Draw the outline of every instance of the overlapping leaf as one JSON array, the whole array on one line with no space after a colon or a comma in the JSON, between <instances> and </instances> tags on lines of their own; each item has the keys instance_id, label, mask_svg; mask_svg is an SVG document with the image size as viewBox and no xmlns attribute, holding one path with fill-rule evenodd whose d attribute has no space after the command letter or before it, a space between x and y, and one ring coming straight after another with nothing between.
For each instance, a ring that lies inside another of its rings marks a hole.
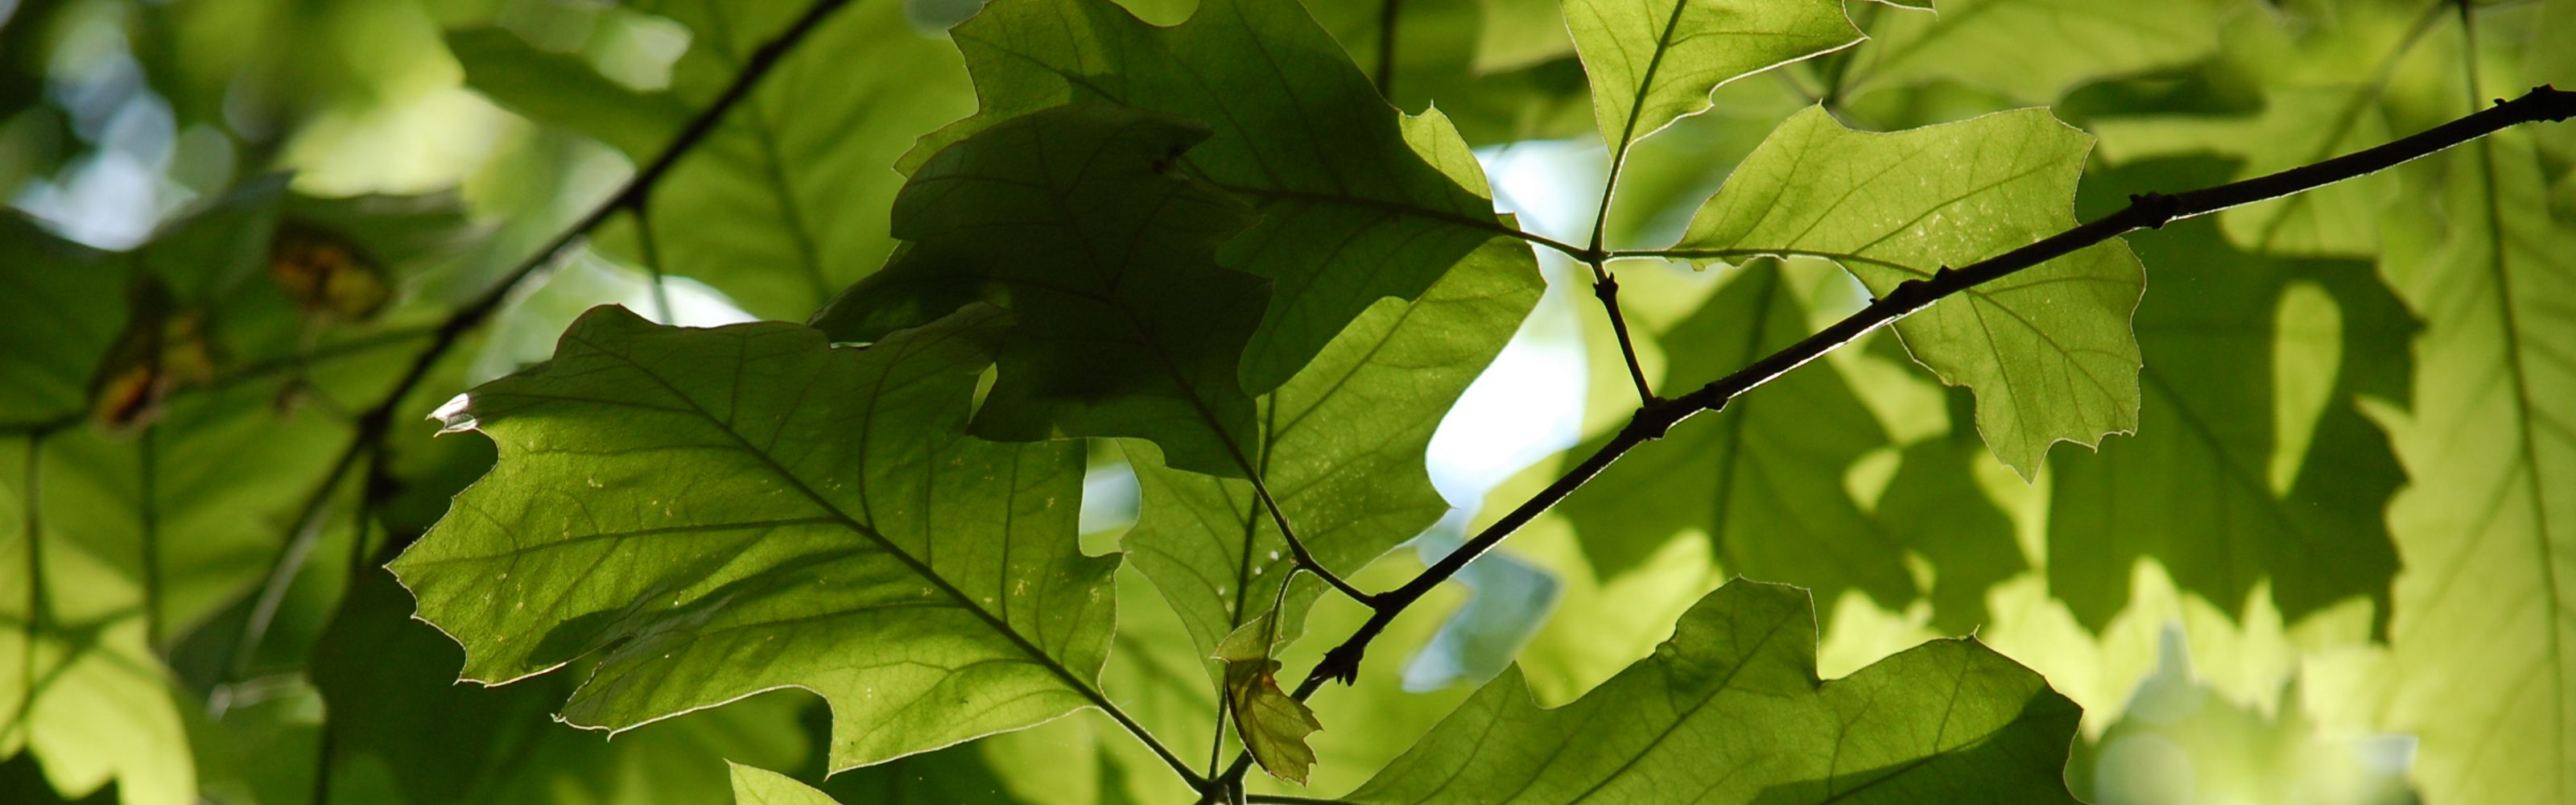
<instances>
[{"instance_id":1,"label":"overlapping leaf","mask_svg":"<svg viewBox=\"0 0 2576 805\"><path fill-rule=\"evenodd\" d=\"M1343 332L1295 377L1262 400L1256 466L1304 545L1331 571L1348 574L1431 525L1450 508L1431 484L1424 463L1429 441L1442 416L1507 342L1544 289L1526 245L1498 237L1471 253L1415 302L1380 301ZM1224 636L1270 607L1295 560L1248 482L1173 470L1155 450L1132 444L1127 452L1144 490L1139 521L1123 545L1181 615L1201 655L1208 656ZM1298 635L1313 588L1291 591L1280 625L1284 635ZM1472 156L1461 148L1427 155L1465 180L1475 179ZM1436 113L1412 121L1423 145L1455 141Z\"/></svg>"},{"instance_id":2,"label":"overlapping leaf","mask_svg":"<svg viewBox=\"0 0 2576 805\"><path fill-rule=\"evenodd\" d=\"M1756 150L1695 217L1676 251L1694 258L1735 261L1758 255L1814 256L1836 260L1881 295L1907 280L1931 278L1941 267L1968 265L2073 226L2069 201L2091 139L2040 110L2024 110L1884 135L1845 129L1819 107L1793 116ZM2027 477L2035 474L2050 444L2063 440L2092 446L2105 434L2134 431L2138 406L2138 348L2128 320L2143 291L2142 268L2124 244L2115 239L1976 287L1900 321L1896 327L1914 357L1948 382L1976 391L1978 428L1996 455Z\"/></svg>"},{"instance_id":3,"label":"overlapping leaf","mask_svg":"<svg viewBox=\"0 0 2576 805\"><path fill-rule=\"evenodd\" d=\"M2388 724L2423 741L2413 772L2428 801L2555 801L2576 797L2576 653L2561 647L2576 644L2576 426L2566 401L2576 398L2576 290L2576 225L2552 212L2529 139L2510 131L2464 147L2441 165L2450 176L2440 204L2448 220L2424 213L2392 217L2381 273L2426 323L2414 345L2417 363L2412 412L2377 409L2411 481L2388 508L2388 522L2405 569L2397 578L2390 635L2395 687Z\"/></svg>"},{"instance_id":4,"label":"overlapping leaf","mask_svg":"<svg viewBox=\"0 0 2576 805\"><path fill-rule=\"evenodd\" d=\"M999 359L999 376L976 417L976 432L996 439L1033 440L1055 435L1140 437L1159 443L1175 465L1197 472L1249 477L1258 440L1253 401L1236 382L1235 366L1266 295L1262 280L1217 264L1217 246L1249 224L1250 210L1207 184L1166 171L1207 132L1179 118L1104 104L1077 104L1014 118L950 146L916 172L895 205L895 232L910 243L883 272L849 289L818 317L817 324L840 341L864 341L952 310L963 300L989 296L1020 314Z\"/></svg>"},{"instance_id":5,"label":"overlapping leaf","mask_svg":"<svg viewBox=\"0 0 2576 805\"><path fill-rule=\"evenodd\" d=\"M1795 588L1737 580L1710 594L1683 616L1672 637L1655 652L1571 704L1552 710L1535 707L1517 667L1486 686L1403 756L1345 800L1362 803L1773 802L2075 801L2059 781L2077 710L2033 673L1969 639L1936 641L1910 649L1836 681L1816 679L1814 616L1806 593Z\"/></svg>"},{"instance_id":6,"label":"overlapping leaf","mask_svg":"<svg viewBox=\"0 0 2576 805\"><path fill-rule=\"evenodd\" d=\"M1218 258L1226 266L1272 280L1272 297L1247 345L1240 375L1248 392L1264 393L1286 381L1379 297L1416 298L1453 264L1505 228L1485 200L1425 161L1406 142L1395 115L1337 44L1295 3L1254 0L1207 0L1187 23L1167 29L1148 25L1105 0L1001 0L953 31L976 82L982 108L976 116L925 138L906 162L917 166L940 148L1010 118L1075 101L1102 100L1193 119L1213 131L1207 142L1177 161L1178 170L1247 197L1262 215L1259 223L1229 243Z\"/></svg>"},{"instance_id":7,"label":"overlapping leaf","mask_svg":"<svg viewBox=\"0 0 2576 805\"><path fill-rule=\"evenodd\" d=\"M1004 324L1001 313L981 306L861 348L830 347L818 331L772 322L706 330L657 328L618 308L600 308L573 325L552 362L477 389L447 415L449 428L482 430L501 448L498 468L457 498L453 512L391 566L421 601L421 616L465 644L467 678L502 683L596 655L596 671L574 694L562 717L575 724L619 729L785 685L817 690L834 707L833 767L864 765L1038 722L1098 701L1093 679L1106 656L1112 624L1111 561L1080 556L1074 530L1083 459L1074 443L994 444L962 434L969 399Z\"/></svg>"},{"instance_id":8,"label":"overlapping leaf","mask_svg":"<svg viewBox=\"0 0 2576 805\"><path fill-rule=\"evenodd\" d=\"M1789 0L1755 3L1697 3L1686 0L1571 0L1565 4L1566 19L1590 80L1597 126L1615 154L1679 118L1708 108L1710 91L1729 81L1775 66L1849 46L1863 37L1846 17L1840 0Z\"/></svg>"}]
</instances>

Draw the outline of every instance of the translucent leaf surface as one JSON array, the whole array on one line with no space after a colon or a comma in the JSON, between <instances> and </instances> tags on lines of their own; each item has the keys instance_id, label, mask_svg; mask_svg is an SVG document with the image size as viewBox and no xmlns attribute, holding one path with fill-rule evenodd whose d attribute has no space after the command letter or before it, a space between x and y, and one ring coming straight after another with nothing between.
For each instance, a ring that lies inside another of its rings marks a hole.
<instances>
[{"instance_id":1,"label":"translucent leaf surface","mask_svg":"<svg viewBox=\"0 0 2576 805\"><path fill-rule=\"evenodd\" d=\"M2035 674L1969 639L1935 641L1895 655L1843 679L1821 682L1814 671L1815 621L1806 593L1795 588L1737 580L1700 600L1656 652L1563 708L1535 707L1517 668L1486 686L1408 752L1345 800L1364 803L1773 802L1793 803L1967 801L2074 802L2059 778L2078 712Z\"/></svg>"},{"instance_id":2,"label":"translucent leaf surface","mask_svg":"<svg viewBox=\"0 0 2576 805\"><path fill-rule=\"evenodd\" d=\"M2395 673L2389 726L2420 736L2423 745L2414 773L2428 801L2551 801L2576 797L2576 652L2562 647L2576 645L2576 433L2566 401L2576 398L2576 311L2566 304L2576 291L2576 228L2549 208L2529 140L2510 133L2464 147L2446 160L2448 222L2426 214L2393 224L2381 273L2426 323L2414 346L2418 366L2411 414L2375 408L2411 478L2386 515L2405 569L2397 579L2390 641Z\"/></svg>"},{"instance_id":3,"label":"translucent leaf surface","mask_svg":"<svg viewBox=\"0 0 2576 805\"><path fill-rule=\"evenodd\" d=\"M1571 0L1565 4L1566 19L1591 81L1596 121L1603 139L1615 153L1677 119L1708 108L1710 92L1723 83L1778 65L1844 47L1861 40L1838 0L1784 0L1756 3L1712 3L1683 0Z\"/></svg>"},{"instance_id":4,"label":"translucent leaf surface","mask_svg":"<svg viewBox=\"0 0 2576 805\"><path fill-rule=\"evenodd\" d=\"M860 766L1046 720L1098 700L1092 683L1110 644L1112 560L1081 556L1074 528L1083 465L1078 444L993 444L962 434L968 400L1003 325L999 312L980 307L859 349L829 347L818 331L774 322L704 330L654 327L619 308L600 308L574 324L552 362L479 388L445 413L450 428L483 431L501 448L498 467L457 499L455 511L391 566L421 601L421 615L466 645L465 677L497 684L594 655L598 664L562 713L573 724L620 729L786 685L815 690L833 705L833 767Z\"/></svg>"},{"instance_id":5,"label":"translucent leaf surface","mask_svg":"<svg viewBox=\"0 0 2576 805\"><path fill-rule=\"evenodd\" d=\"M823 793L778 773L737 763L728 763L735 802L739 805L839 805L835 800Z\"/></svg>"},{"instance_id":6,"label":"translucent leaf surface","mask_svg":"<svg viewBox=\"0 0 2576 805\"><path fill-rule=\"evenodd\" d=\"M1883 135L1852 131L1818 107L1793 116L1754 152L1694 218L1676 251L1696 258L1735 261L1758 255L1813 256L1836 260L1880 295L1907 280L1928 279L1942 267L1963 266L2070 228L2074 223L2070 200L2092 139L2040 110L2023 110ZM2128 322L2143 290L2143 269L2124 243L2113 239L1968 290L1898 322L1896 329L1915 358L1950 383L1976 391L1978 428L1997 457L2029 477L2056 440L2093 446L2104 434L2134 431L2137 416L2139 352Z\"/></svg>"}]
</instances>

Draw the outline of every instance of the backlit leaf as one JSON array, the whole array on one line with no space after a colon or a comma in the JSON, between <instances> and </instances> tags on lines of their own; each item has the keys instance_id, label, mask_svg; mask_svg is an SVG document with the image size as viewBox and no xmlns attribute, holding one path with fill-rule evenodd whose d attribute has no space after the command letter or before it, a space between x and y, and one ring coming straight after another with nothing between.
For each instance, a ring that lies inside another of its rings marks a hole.
<instances>
[{"instance_id":1,"label":"backlit leaf","mask_svg":"<svg viewBox=\"0 0 2576 805\"><path fill-rule=\"evenodd\" d=\"M544 672L595 655L596 671L574 692L562 718L577 725L621 729L789 684L819 692L834 708L833 767L861 766L1047 720L1099 700L1093 681L1109 647L1111 560L1080 556L1074 528L1083 462L1074 443L993 444L962 434L968 399L1004 324L999 312L982 307L857 348L828 346L818 331L771 322L705 330L656 327L619 308L599 308L572 326L552 362L478 388L444 413L449 428L481 430L501 448L498 467L457 499L455 511L391 565L421 601L421 615L466 645L465 677L495 683Z\"/></svg>"},{"instance_id":2,"label":"backlit leaf","mask_svg":"<svg viewBox=\"0 0 2576 805\"><path fill-rule=\"evenodd\" d=\"M1283 664L1270 656L1276 632L1268 613L1246 623L1221 642L1214 657L1224 664L1223 687L1226 706L1242 744L1268 774L1303 785L1316 758L1304 738L1322 726L1308 705L1284 693L1274 677Z\"/></svg>"},{"instance_id":3,"label":"backlit leaf","mask_svg":"<svg viewBox=\"0 0 2576 805\"><path fill-rule=\"evenodd\" d=\"M2411 479L2386 514L2405 570L2397 577L2389 639L2395 686L2387 723L2423 741L2413 774L2429 802L2550 801L2576 797L2576 653L2560 649L2576 640L2576 438L2566 400L2576 399L2576 308L2576 225L2551 213L2529 140L2508 132L2464 147L2445 160L2447 222L2430 214L2392 216L2381 274L2426 322L2414 345L2417 363L2411 413L2374 407Z\"/></svg>"},{"instance_id":4,"label":"backlit leaf","mask_svg":"<svg viewBox=\"0 0 2576 805\"><path fill-rule=\"evenodd\" d=\"M1836 260L1879 295L1908 280L1931 278L1939 268L1969 265L2073 226L2070 200L2091 139L2040 110L1998 113L1966 121L1886 134L1853 132L1818 107L1790 117L1696 214L1676 250L1698 259L1736 261L1758 255L1809 256ZM1997 457L2029 478L2056 440L2092 446L2104 435L2134 431L2139 403L2138 348L2128 322L2144 288L2141 266L2124 243L2114 239L1966 291L1898 322L1896 328L1914 357L1949 383L1976 391L1978 428Z\"/></svg>"},{"instance_id":5,"label":"backlit leaf","mask_svg":"<svg viewBox=\"0 0 2576 805\"><path fill-rule=\"evenodd\" d=\"M1837 681L1816 679L1814 610L1803 590L1737 579L1709 595L1682 617L1669 642L1577 701L1553 710L1534 706L1518 668L1487 685L1412 749L1344 800L1363 803L1778 802L1790 803L1967 801L2074 802L2059 779L2077 711L2033 673L1969 639L1935 641L1907 650Z\"/></svg>"},{"instance_id":6,"label":"backlit leaf","mask_svg":"<svg viewBox=\"0 0 2576 805\"><path fill-rule=\"evenodd\" d=\"M1564 5L1567 22L1591 81L1596 121L1603 139L1615 153L1680 118L1708 108L1710 92L1722 84L1759 71L1851 45L1861 39L1838 0L1782 0L1756 3L1694 2L1690 0L1570 0Z\"/></svg>"}]
</instances>

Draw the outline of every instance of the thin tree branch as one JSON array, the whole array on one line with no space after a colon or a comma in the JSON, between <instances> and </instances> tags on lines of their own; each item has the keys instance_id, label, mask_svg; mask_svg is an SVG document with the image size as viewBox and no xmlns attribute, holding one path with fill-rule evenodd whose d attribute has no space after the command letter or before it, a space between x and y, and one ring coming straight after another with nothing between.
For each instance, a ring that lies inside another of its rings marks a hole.
<instances>
[{"instance_id":1,"label":"thin tree branch","mask_svg":"<svg viewBox=\"0 0 2576 805\"><path fill-rule=\"evenodd\" d=\"M640 209L652 189L679 161L714 131L726 114L744 99L785 55L849 0L818 0L784 31L754 51L734 80L657 155L607 199L521 262L485 293L451 314L431 335L431 342L414 360L383 400L357 417L357 432L297 517L298 531L280 549L258 600L279 598L318 535L320 510L362 453L373 450L389 430L392 413L463 336L492 316L515 287L557 259L620 210ZM232 679L255 653L266 627L247 623L221 666Z\"/></svg>"},{"instance_id":2,"label":"thin tree branch","mask_svg":"<svg viewBox=\"0 0 2576 805\"><path fill-rule=\"evenodd\" d=\"M1397 49L1396 44L1402 0L1381 0L1379 23L1379 38L1373 83L1379 94L1391 103L1393 102L1392 83L1394 79L1394 66Z\"/></svg>"},{"instance_id":3,"label":"thin tree branch","mask_svg":"<svg viewBox=\"0 0 2576 805\"><path fill-rule=\"evenodd\" d=\"M2524 123L2565 120L2576 113L2576 93L2542 86L2527 94L2408 137L2348 155L2255 178L2177 194L2148 193L2133 197L2128 207L2050 237L1961 268L1942 268L1931 278L1905 281L1861 310L1803 340L1683 396L1641 406L1618 434L1568 472L1403 586L1378 596L1371 617L1348 639L1326 654L1295 694L1301 700L1327 679L1354 680L1367 644L1409 606L1540 513L1551 508L1628 451L1665 434L1673 426L1699 412L1721 410L1730 400L1864 335L1949 296L2129 232L2301 192L2383 170Z\"/></svg>"}]
</instances>

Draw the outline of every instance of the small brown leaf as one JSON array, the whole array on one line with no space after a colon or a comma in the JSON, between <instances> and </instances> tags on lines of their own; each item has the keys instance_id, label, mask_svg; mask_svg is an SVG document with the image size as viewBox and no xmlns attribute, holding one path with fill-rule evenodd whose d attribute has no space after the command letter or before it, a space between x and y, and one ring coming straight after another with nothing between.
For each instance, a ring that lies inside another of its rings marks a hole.
<instances>
[{"instance_id":1,"label":"small brown leaf","mask_svg":"<svg viewBox=\"0 0 2576 805\"><path fill-rule=\"evenodd\" d=\"M269 261L272 277L309 315L325 313L347 321L365 320L381 308L391 295L384 268L353 241L339 233L313 225L290 221L281 223L271 241Z\"/></svg>"},{"instance_id":2,"label":"small brown leaf","mask_svg":"<svg viewBox=\"0 0 2576 805\"><path fill-rule=\"evenodd\" d=\"M1264 771L1280 779L1304 786L1316 757L1304 738L1322 727L1306 704L1286 694L1277 684L1275 674L1283 665L1268 656L1269 644L1276 634L1270 627L1268 613L1242 625L1219 644L1215 659L1225 662L1224 697L1233 718L1238 738Z\"/></svg>"}]
</instances>

